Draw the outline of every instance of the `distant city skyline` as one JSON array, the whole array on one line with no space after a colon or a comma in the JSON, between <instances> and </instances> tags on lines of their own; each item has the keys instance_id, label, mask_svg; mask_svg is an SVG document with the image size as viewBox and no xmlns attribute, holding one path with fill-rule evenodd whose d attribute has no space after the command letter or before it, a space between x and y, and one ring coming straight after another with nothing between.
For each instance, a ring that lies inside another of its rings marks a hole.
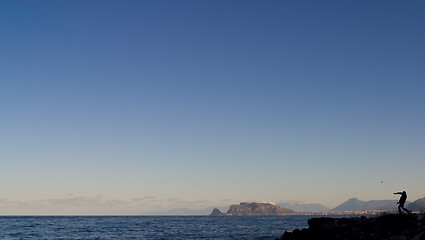
<instances>
[{"instance_id":1,"label":"distant city skyline","mask_svg":"<svg viewBox=\"0 0 425 240\"><path fill-rule=\"evenodd\" d=\"M0 207L0 214L142 214L178 208L198 209L244 202L274 202L295 200L323 204L331 209L351 197L367 200L397 199L392 192L406 190L410 201L425 197L423 170L425 166L425 1L266 1L13 1L0 1Z\"/></svg>"}]
</instances>

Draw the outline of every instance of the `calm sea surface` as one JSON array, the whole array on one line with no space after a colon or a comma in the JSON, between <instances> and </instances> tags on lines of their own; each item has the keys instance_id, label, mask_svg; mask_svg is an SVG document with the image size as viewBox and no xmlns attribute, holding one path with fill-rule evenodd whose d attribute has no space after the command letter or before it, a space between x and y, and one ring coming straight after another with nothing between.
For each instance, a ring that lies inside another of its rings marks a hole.
<instances>
[{"instance_id":1,"label":"calm sea surface","mask_svg":"<svg viewBox=\"0 0 425 240\"><path fill-rule=\"evenodd\" d=\"M0 218L0 239L113 239L144 239L148 240L173 239L274 239L280 236L286 230L291 231L296 228L302 228L307 227L307 220L313 216L279 216L259 217L255 216L245 217L239 217L235 216L229 217L195 216L81 216L38 216L34 217L8 216L4 216Z\"/></svg>"}]
</instances>

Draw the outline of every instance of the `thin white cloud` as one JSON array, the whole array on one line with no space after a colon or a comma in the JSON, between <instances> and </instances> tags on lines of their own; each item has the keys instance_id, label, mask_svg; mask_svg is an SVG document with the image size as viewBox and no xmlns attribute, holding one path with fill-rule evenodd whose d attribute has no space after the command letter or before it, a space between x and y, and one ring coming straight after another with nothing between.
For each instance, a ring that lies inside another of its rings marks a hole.
<instances>
[{"instance_id":1,"label":"thin white cloud","mask_svg":"<svg viewBox=\"0 0 425 240\"><path fill-rule=\"evenodd\" d=\"M144 201L155 201L156 199L154 196L146 195L145 196L137 198L135 198L131 199L135 202Z\"/></svg>"},{"instance_id":2,"label":"thin white cloud","mask_svg":"<svg viewBox=\"0 0 425 240\"><path fill-rule=\"evenodd\" d=\"M32 215L67 214L115 214L121 211L125 210L126 202L121 200L110 199L106 199L101 195L91 197L81 196L75 197L71 195L67 195L67 196L59 198L44 199L38 200L10 200L4 199L0 200L0 214L19 214L17 215L26 214Z\"/></svg>"},{"instance_id":3,"label":"thin white cloud","mask_svg":"<svg viewBox=\"0 0 425 240\"><path fill-rule=\"evenodd\" d=\"M16 200L0 199L0 215L71 215L122 214L145 214L153 212L164 211L171 209L199 209L209 207L213 204L207 200L188 201L178 198L166 198L162 199L147 195L142 197L137 197L129 200L113 199L106 198L102 195L90 196L76 196L68 194L62 197L37 200Z\"/></svg>"}]
</instances>

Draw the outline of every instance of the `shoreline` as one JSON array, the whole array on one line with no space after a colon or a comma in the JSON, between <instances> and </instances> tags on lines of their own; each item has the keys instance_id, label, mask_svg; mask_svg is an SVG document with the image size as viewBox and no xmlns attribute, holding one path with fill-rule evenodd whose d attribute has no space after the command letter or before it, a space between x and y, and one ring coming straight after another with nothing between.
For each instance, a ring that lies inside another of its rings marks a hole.
<instances>
[{"instance_id":1,"label":"shoreline","mask_svg":"<svg viewBox=\"0 0 425 240\"><path fill-rule=\"evenodd\" d=\"M291 232L285 231L281 237L275 240L301 240L320 239L343 240L356 240L360 239L371 240L389 239L393 240L397 239L412 240L425 240L425 225L424 221L425 213L401 214L385 213L380 215L367 217L363 216L347 217L316 217L308 219L308 228L300 229L295 229Z\"/></svg>"}]
</instances>

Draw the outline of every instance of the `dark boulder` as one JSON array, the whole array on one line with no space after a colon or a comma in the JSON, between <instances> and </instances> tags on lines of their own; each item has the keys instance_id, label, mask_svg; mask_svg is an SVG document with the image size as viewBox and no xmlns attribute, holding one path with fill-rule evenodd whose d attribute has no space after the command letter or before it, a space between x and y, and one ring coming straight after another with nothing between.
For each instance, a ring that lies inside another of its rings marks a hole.
<instances>
[{"instance_id":1,"label":"dark boulder","mask_svg":"<svg viewBox=\"0 0 425 240\"><path fill-rule=\"evenodd\" d=\"M331 218L327 217L315 218L308 220L309 227L301 230L297 229L291 232L286 232L278 239L285 240L307 240L316 239L339 240L377 240L386 239L425 240L425 233L424 214L405 214L401 215L391 214L381 215L381 216L368 218L364 217L340 218Z\"/></svg>"}]
</instances>

